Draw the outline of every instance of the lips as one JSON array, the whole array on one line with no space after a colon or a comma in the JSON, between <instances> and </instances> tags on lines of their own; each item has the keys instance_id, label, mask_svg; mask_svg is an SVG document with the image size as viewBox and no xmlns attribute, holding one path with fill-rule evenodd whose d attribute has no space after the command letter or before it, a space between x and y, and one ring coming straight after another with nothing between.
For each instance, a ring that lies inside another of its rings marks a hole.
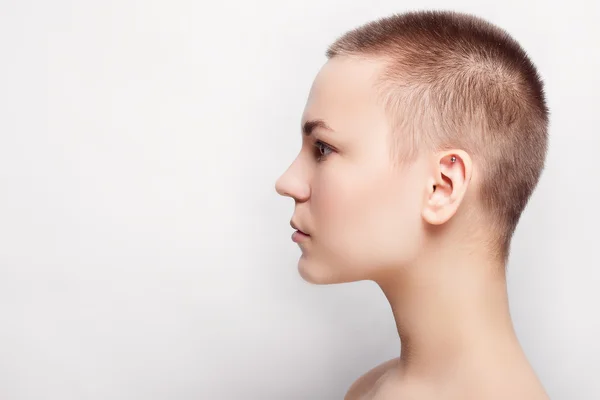
<instances>
[{"instance_id":1,"label":"lips","mask_svg":"<svg viewBox=\"0 0 600 400\"><path fill-rule=\"evenodd\" d=\"M300 229L298 225L293 221L291 221L290 224L292 228L305 235L309 236L309 234Z\"/></svg>"}]
</instances>

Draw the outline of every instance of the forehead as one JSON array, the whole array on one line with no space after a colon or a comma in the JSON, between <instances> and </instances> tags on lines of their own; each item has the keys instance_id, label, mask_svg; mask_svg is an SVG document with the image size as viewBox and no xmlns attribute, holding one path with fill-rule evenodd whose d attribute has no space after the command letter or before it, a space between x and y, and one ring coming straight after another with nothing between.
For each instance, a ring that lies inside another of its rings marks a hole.
<instances>
[{"instance_id":1,"label":"forehead","mask_svg":"<svg viewBox=\"0 0 600 400\"><path fill-rule=\"evenodd\" d=\"M383 108L378 100L375 84L383 66L381 62L376 60L366 60L353 57L342 56L331 59L320 69L311 87L302 120L323 119L333 130L351 133L357 133L380 128L385 125L386 118Z\"/></svg>"}]
</instances>

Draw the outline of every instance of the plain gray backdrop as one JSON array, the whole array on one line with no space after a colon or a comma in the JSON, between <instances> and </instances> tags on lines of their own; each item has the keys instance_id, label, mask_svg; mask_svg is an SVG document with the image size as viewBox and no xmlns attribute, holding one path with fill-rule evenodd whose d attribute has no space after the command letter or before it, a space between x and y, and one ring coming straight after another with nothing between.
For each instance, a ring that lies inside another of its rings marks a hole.
<instances>
[{"instance_id":1,"label":"plain gray backdrop","mask_svg":"<svg viewBox=\"0 0 600 400\"><path fill-rule=\"evenodd\" d=\"M326 399L341 399L353 380L378 363L398 355L400 348L391 312L380 290L371 282L313 287L300 279L295 267L301 251L290 239L293 200L276 195L273 184L300 149L300 119L312 80L325 60L324 50L339 34L373 19L413 9L449 9L477 14L506 29L524 46L543 76L551 115L551 140L545 173L523 216L513 241L508 280L512 314L521 343L553 400L600 399L600 343L599 179L600 7L597 1L368 1L133 1L2 1L0 7L0 396L1 400Z\"/></svg>"}]
</instances>

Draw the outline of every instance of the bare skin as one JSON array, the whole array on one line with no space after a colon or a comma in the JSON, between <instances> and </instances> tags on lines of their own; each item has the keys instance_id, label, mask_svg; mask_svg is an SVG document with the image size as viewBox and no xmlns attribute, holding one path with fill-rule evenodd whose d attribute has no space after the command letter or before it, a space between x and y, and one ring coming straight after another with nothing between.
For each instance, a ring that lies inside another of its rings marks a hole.
<instances>
[{"instance_id":1,"label":"bare skin","mask_svg":"<svg viewBox=\"0 0 600 400\"><path fill-rule=\"evenodd\" d=\"M303 139L301 152L276 183L277 193L294 199L295 207L291 225L307 234L294 236L303 253L297 266L300 274L309 283L326 284L371 280L378 284L389 301L395 320L401 345L400 357L381 364L358 379L347 392L346 399L430 399L443 400L488 399L535 400L548 398L524 354L514 331L509 311L504 264L488 246L491 223L480 209L477 194L481 171L469 153L459 148L433 152L422 151L409 168L396 168L390 156L390 134L388 117L374 93L374 83L383 65L381 61L339 57L328 61L316 76L300 124L320 120L325 124L311 124Z\"/></svg>"},{"instance_id":2,"label":"bare skin","mask_svg":"<svg viewBox=\"0 0 600 400\"><path fill-rule=\"evenodd\" d=\"M376 367L354 382L343 399L348 400L356 400L379 399L383 400L469 399L548 399L547 395L529 366L526 360L515 360L513 369L495 370L490 367L491 361L482 368L466 368L462 371L455 373L454 377L445 384L438 381L429 382L425 380L403 378L403 373L400 358L394 358Z\"/></svg>"},{"instance_id":3,"label":"bare skin","mask_svg":"<svg viewBox=\"0 0 600 400\"><path fill-rule=\"evenodd\" d=\"M447 275L440 274L439 279L446 287L452 279L463 288L461 293L445 291L432 279L427 287L421 286L420 290L400 296L395 295L401 291L393 291L394 284L382 285L383 292L392 293L388 297L396 318L401 344L401 356L385 362L366 373L351 386L344 400L374 399L549 399L544 389L523 352L510 322L504 278L501 274L475 274L485 268L471 269L468 275L461 275L457 270L469 271L469 267L458 268L452 265Z\"/></svg>"}]
</instances>

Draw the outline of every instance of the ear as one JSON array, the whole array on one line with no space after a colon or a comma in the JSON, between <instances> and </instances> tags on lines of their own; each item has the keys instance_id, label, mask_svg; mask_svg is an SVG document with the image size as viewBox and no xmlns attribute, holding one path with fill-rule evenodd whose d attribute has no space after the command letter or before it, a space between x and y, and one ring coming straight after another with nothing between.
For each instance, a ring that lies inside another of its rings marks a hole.
<instances>
[{"instance_id":1,"label":"ear","mask_svg":"<svg viewBox=\"0 0 600 400\"><path fill-rule=\"evenodd\" d=\"M432 173L429 180L427 194L422 212L422 216L429 224L436 225L440 225L448 221L456 212L464 197L471 179L472 171L472 161L469 155L465 152L461 150L448 150L435 155L432 164Z\"/></svg>"}]
</instances>

